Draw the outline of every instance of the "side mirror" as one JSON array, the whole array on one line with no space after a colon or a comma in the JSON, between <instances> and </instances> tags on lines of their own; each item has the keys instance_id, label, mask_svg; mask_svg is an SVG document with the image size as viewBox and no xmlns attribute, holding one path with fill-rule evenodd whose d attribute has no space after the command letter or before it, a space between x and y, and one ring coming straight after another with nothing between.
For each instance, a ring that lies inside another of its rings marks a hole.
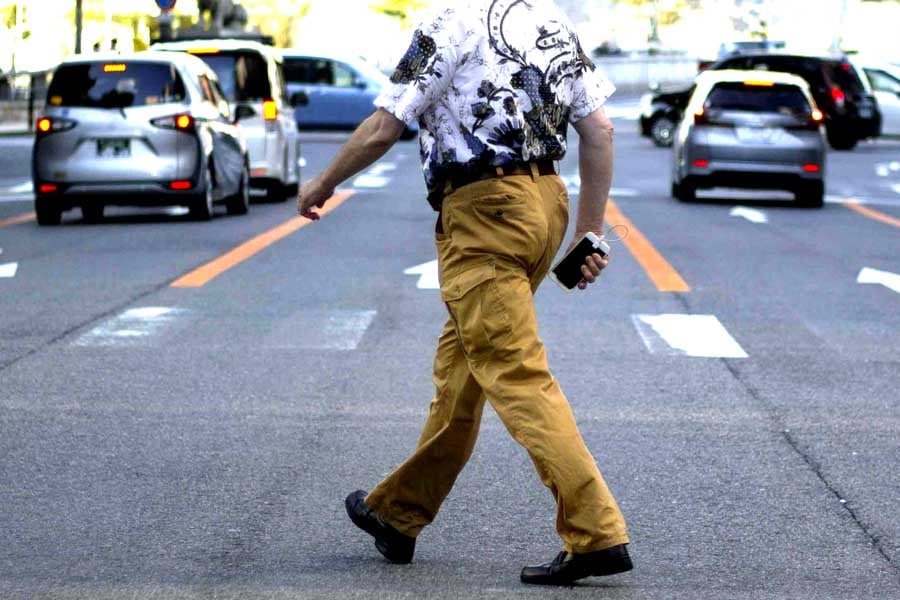
<instances>
[{"instance_id":1,"label":"side mirror","mask_svg":"<svg viewBox=\"0 0 900 600\"><path fill-rule=\"evenodd\" d=\"M295 108L301 106L305 106L309 104L309 98L308 94L304 91L299 91L294 93L290 97L289 102L291 106Z\"/></svg>"},{"instance_id":2,"label":"side mirror","mask_svg":"<svg viewBox=\"0 0 900 600\"><path fill-rule=\"evenodd\" d=\"M234 122L237 123L242 120L248 118L255 116L257 114L253 107L244 104L240 104L235 108L234 115Z\"/></svg>"}]
</instances>

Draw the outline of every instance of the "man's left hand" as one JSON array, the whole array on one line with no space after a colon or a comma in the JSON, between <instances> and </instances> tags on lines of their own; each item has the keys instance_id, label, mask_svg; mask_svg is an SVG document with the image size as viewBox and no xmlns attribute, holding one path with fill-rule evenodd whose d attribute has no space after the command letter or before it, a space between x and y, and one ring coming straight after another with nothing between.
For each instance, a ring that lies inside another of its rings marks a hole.
<instances>
[{"instance_id":1,"label":"man's left hand","mask_svg":"<svg viewBox=\"0 0 900 600\"><path fill-rule=\"evenodd\" d=\"M297 201L297 210L300 215L314 221L319 220L321 215L312 208L322 209L326 202L334 194L334 189L327 189L322 187L317 178L314 178L302 186L299 191Z\"/></svg>"}]
</instances>

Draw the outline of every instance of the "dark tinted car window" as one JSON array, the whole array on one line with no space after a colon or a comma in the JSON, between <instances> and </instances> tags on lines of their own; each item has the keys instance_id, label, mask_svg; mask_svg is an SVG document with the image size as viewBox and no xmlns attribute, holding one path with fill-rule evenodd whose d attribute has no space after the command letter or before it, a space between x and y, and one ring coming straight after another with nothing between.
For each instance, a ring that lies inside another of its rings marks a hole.
<instances>
[{"instance_id":1,"label":"dark tinted car window","mask_svg":"<svg viewBox=\"0 0 900 600\"><path fill-rule=\"evenodd\" d=\"M229 101L235 102L265 100L273 97L268 75L268 67L265 58L256 52L221 52L214 54L206 54L198 55L216 72L221 87Z\"/></svg>"},{"instance_id":2,"label":"dark tinted car window","mask_svg":"<svg viewBox=\"0 0 900 600\"><path fill-rule=\"evenodd\" d=\"M827 61L823 64L830 79L839 86L846 92L863 93L864 87L855 70L849 63L840 61Z\"/></svg>"},{"instance_id":3,"label":"dark tinted car window","mask_svg":"<svg viewBox=\"0 0 900 600\"><path fill-rule=\"evenodd\" d=\"M48 89L47 102L49 106L60 106L114 108L184 102L186 98L184 83L174 66L161 63L136 62L98 63L80 63L63 65L58 68Z\"/></svg>"},{"instance_id":4,"label":"dark tinted car window","mask_svg":"<svg viewBox=\"0 0 900 600\"><path fill-rule=\"evenodd\" d=\"M333 69L330 61L324 59L308 58L285 58L283 64L283 70L286 81L292 83L331 85L335 84Z\"/></svg>"},{"instance_id":5,"label":"dark tinted car window","mask_svg":"<svg viewBox=\"0 0 900 600\"><path fill-rule=\"evenodd\" d=\"M715 85L706 100L705 107L713 109L775 113L787 115L804 115L809 113L811 108L804 94L795 86L780 84L770 86L754 85L732 82L724 82Z\"/></svg>"}]
</instances>

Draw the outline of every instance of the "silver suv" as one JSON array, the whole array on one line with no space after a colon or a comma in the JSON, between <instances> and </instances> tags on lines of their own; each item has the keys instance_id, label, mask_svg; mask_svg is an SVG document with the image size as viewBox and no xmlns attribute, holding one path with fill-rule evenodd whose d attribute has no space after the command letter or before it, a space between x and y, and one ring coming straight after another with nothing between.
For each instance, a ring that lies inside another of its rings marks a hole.
<instances>
[{"instance_id":1,"label":"silver suv","mask_svg":"<svg viewBox=\"0 0 900 600\"><path fill-rule=\"evenodd\" d=\"M227 39L202 39L198 40L167 42L154 44L151 50L182 52L194 55L204 60L217 74L222 88L248 143L250 158L251 185L266 190L268 200L283 200L296 194L300 176L300 145L292 105L305 102L305 95L297 95L293 102L288 98L282 73L280 54L272 48L254 41Z\"/></svg>"},{"instance_id":2,"label":"silver suv","mask_svg":"<svg viewBox=\"0 0 900 600\"><path fill-rule=\"evenodd\" d=\"M60 224L62 212L79 206L86 221L100 220L106 205L187 205L195 219L211 219L215 202L224 202L230 214L246 214L249 200L249 170L247 147L238 128L234 124L214 73L203 61L186 55L146 52L138 54L78 57L63 62L56 68L48 90L45 112L37 121L32 163L37 221L42 225Z\"/></svg>"},{"instance_id":3,"label":"silver suv","mask_svg":"<svg viewBox=\"0 0 900 600\"><path fill-rule=\"evenodd\" d=\"M695 89L675 137L672 188L672 195L683 201L693 200L697 189L718 187L787 190L793 192L799 204L815 207L823 205L825 162L825 137L822 129L823 115L816 105L804 80L792 74L762 71L725 71L705 71L697 77Z\"/></svg>"}]
</instances>

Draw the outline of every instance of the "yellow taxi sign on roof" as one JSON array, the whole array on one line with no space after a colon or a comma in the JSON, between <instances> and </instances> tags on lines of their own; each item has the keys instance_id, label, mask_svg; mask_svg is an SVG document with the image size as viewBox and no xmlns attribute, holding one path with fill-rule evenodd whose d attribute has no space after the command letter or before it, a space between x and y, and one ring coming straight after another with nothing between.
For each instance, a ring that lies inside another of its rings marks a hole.
<instances>
[{"instance_id":1,"label":"yellow taxi sign on roof","mask_svg":"<svg viewBox=\"0 0 900 600\"><path fill-rule=\"evenodd\" d=\"M221 49L217 48L210 47L208 48L191 48L186 51L190 54L216 54L221 52Z\"/></svg>"},{"instance_id":2,"label":"yellow taxi sign on roof","mask_svg":"<svg viewBox=\"0 0 900 600\"><path fill-rule=\"evenodd\" d=\"M110 64L105 64L103 67L104 72L111 73L119 73L127 71L127 66L123 63L112 63Z\"/></svg>"},{"instance_id":3,"label":"yellow taxi sign on roof","mask_svg":"<svg viewBox=\"0 0 900 600\"><path fill-rule=\"evenodd\" d=\"M746 80L742 83L746 86L774 87L775 83L774 81L762 80Z\"/></svg>"}]
</instances>

